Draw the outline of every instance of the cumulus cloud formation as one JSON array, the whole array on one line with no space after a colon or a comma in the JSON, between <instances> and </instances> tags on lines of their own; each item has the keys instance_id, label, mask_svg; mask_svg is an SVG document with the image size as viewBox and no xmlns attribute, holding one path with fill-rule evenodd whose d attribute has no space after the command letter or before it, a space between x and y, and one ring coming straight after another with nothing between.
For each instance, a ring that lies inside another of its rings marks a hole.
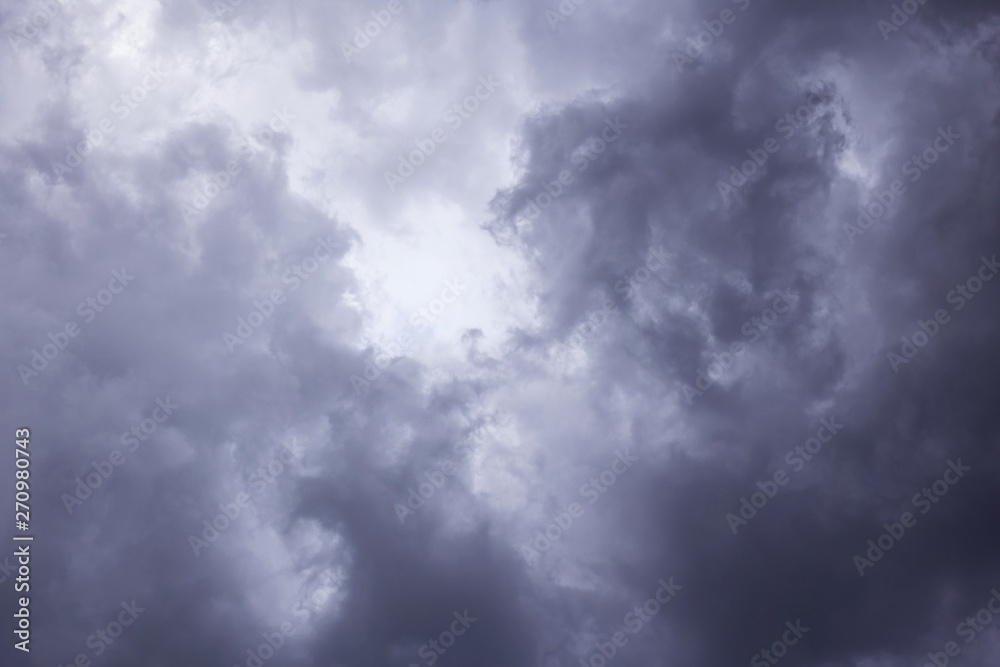
<instances>
[{"instance_id":1,"label":"cumulus cloud formation","mask_svg":"<svg viewBox=\"0 0 1000 667\"><path fill-rule=\"evenodd\" d=\"M5 665L573 666L718 665L988 666L1000 659L997 540L1000 421L995 414L1000 332L1000 9L986 0L811 3L785 1L428 3L423 0L272 4L241 0L85 3L0 1L0 251L6 447L0 487L7 545L0 553Z\"/></svg>"}]
</instances>

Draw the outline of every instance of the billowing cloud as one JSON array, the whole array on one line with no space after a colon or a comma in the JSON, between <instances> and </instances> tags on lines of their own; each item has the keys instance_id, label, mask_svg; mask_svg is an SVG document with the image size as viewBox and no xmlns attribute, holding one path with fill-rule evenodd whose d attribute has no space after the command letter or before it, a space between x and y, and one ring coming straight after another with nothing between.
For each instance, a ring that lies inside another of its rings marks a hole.
<instances>
[{"instance_id":1,"label":"billowing cloud","mask_svg":"<svg viewBox=\"0 0 1000 667\"><path fill-rule=\"evenodd\" d=\"M377 665L776 665L994 665L1000 653L992 611L1000 602L995 542L998 422L994 414L998 289L1000 14L987 1L811 4L739 0L699 3L426 3L416 0L367 3L69 3L2 6L0 193L6 381L2 409L12 451L27 428L30 466L4 465L3 501L14 508L16 470L29 470L31 521L1 560L10 664ZM16 649L20 596L30 595L30 655ZM30 543L30 572L19 593L16 549Z\"/></svg>"}]
</instances>

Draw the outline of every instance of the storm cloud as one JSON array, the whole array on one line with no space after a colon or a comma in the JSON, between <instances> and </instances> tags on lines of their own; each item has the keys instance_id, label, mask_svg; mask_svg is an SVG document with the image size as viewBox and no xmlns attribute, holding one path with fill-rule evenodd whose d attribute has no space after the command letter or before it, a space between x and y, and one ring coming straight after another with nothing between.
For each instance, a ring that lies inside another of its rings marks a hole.
<instances>
[{"instance_id":1,"label":"storm cloud","mask_svg":"<svg viewBox=\"0 0 1000 667\"><path fill-rule=\"evenodd\" d=\"M30 533L30 574L18 589L17 541L0 552L5 665L571 666L714 665L988 666L1000 659L996 619L1000 606L1000 419L995 408L1000 356L1000 9L985 0L807 3L786 0L465 2L261 3L248 0L89 3L0 1L0 252L6 453L0 486L6 536ZM30 530L14 524L17 430L30 430ZM30 596L30 645L16 634L21 597Z\"/></svg>"}]
</instances>

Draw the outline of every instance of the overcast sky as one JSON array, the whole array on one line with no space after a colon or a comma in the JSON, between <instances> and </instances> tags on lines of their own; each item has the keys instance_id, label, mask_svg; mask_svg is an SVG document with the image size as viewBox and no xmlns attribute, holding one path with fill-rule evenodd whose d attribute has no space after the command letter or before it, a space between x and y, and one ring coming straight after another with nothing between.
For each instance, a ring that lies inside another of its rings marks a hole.
<instances>
[{"instance_id":1,"label":"overcast sky","mask_svg":"<svg viewBox=\"0 0 1000 667\"><path fill-rule=\"evenodd\" d=\"M721 666L994 667L1000 660L1000 344L1000 9L994 1L593 0L151 1L0 0L0 303L2 452L0 581L4 613L3 665L386 667L430 666L564 667ZM31 654L14 649L14 619L14 432L31 429Z\"/></svg>"}]
</instances>

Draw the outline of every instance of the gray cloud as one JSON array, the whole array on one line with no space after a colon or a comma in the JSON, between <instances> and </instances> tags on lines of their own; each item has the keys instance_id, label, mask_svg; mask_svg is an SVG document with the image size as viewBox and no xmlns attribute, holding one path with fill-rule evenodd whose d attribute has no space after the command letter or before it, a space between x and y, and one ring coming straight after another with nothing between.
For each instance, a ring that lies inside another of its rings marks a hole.
<instances>
[{"instance_id":1,"label":"gray cloud","mask_svg":"<svg viewBox=\"0 0 1000 667\"><path fill-rule=\"evenodd\" d=\"M580 3L551 29L559 4L401 2L401 8L348 63L341 45L389 5L176 3L160 7L60 5L33 37L0 55L3 84L0 191L6 381L2 411L8 431L31 428L31 656L4 645L10 664L101 664L492 665L774 664L760 653L785 640L788 664L921 665L956 642L955 665L996 664L996 631L969 623L1000 584L995 558L997 421L992 406L998 291L991 274L998 236L998 12L987 2L926 3L884 40L893 7L869 3ZM503 83L394 191L385 175L488 75ZM417 333L416 351L380 356L456 275L472 287ZM159 60L167 74L124 120L109 109ZM116 123L71 172L54 169L106 116ZM908 511L914 520L860 576L856 562ZM168 395L179 407L149 433L142 425ZM5 36L36 7L0 7ZM601 476L623 450L638 459L610 483ZM643 608L665 581L682 587L667 605ZM809 444L824 420L844 425L821 449ZM955 483L935 484L958 459L970 469ZM378 363L378 378L360 392L350 380ZM401 522L396 506L415 493L423 504ZM676 60L704 30L703 47L680 69ZM12 614L16 598L11 576L0 582ZM66 511L81 481L91 494ZM809 628L793 645L786 623ZM4 482L2 500L13 507L14 484ZM861 209L874 219L856 230Z\"/></svg>"}]
</instances>

